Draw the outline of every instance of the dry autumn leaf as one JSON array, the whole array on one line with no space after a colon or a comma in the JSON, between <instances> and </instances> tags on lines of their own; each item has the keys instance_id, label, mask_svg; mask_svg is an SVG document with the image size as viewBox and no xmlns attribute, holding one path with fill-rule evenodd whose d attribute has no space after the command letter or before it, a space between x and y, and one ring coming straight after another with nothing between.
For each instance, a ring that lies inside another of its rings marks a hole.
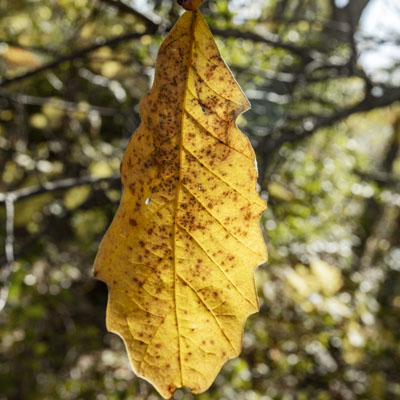
<instances>
[{"instance_id":1,"label":"dry autumn leaf","mask_svg":"<svg viewBox=\"0 0 400 400\"><path fill-rule=\"evenodd\" d=\"M254 268L266 260L266 249L259 225L260 214L265 210L265 203L256 192L255 156L248 140L236 127L235 118L249 107L248 102L220 55L212 36L200 12L185 11L160 48L153 87L140 103L141 125L132 137L121 165L123 192L120 208L102 242L95 263L95 276L107 283L109 290L107 314L107 328L123 337L135 374L150 381L165 398L169 398L177 387L186 386L195 393L203 392L210 386L223 363L240 354L244 323L248 315L258 310L258 302L254 282Z\"/></svg>"}]
</instances>

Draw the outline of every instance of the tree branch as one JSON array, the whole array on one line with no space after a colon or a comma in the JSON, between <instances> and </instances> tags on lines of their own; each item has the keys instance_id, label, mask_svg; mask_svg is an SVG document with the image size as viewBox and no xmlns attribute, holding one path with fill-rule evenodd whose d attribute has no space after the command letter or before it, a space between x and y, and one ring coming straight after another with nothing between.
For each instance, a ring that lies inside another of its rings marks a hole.
<instances>
[{"instance_id":1,"label":"tree branch","mask_svg":"<svg viewBox=\"0 0 400 400\"><path fill-rule=\"evenodd\" d=\"M14 206L16 201L24 199L44 193L67 189L88 184L97 184L103 182L112 182L120 180L120 174L116 174L109 177L103 178L94 178L89 176L78 178L70 178L62 179L57 181L44 183L43 185L33 186L19 189L5 193L0 193L0 203L5 203L6 215L6 230L5 251L6 263L0 273L0 311L3 309L7 301L9 289L9 278L11 274L15 260L14 253Z\"/></svg>"},{"instance_id":2,"label":"tree branch","mask_svg":"<svg viewBox=\"0 0 400 400\"><path fill-rule=\"evenodd\" d=\"M313 58L311 53L316 51L311 51L307 48L300 47L293 44L281 42L278 35L269 33L267 37L250 32L246 32L234 29L224 29L226 30L210 27L213 34L223 37L231 37L247 39L256 42L261 42L269 45L273 47L282 48L287 50L299 56L310 60ZM159 23L161 23L161 19L159 17L155 16L151 19L120 0L99 0L117 8L119 11L137 16L143 20L146 21L149 27L154 27L155 18L159 19ZM164 20L164 24L168 30L172 27L167 24Z\"/></svg>"},{"instance_id":3,"label":"tree branch","mask_svg":"<svg viewBox=\"0 0 400 400\"><path fill-rule=\"evenodd\" d=\"M278 35L275 35L271 33L266 37L255 34L251 32L245 32L233 29L224 29L226 30L210 27L213 34L223 37L230 37L241 38L264 43L274 47L286 49L303 58L311 58L309 49L300 47L293 44L281 42ZM171 27L167 22L163 21L157 16L150 18L120 0L99 0L115 7L121 12L135 15L145 21L150 28L158 28L157 22L155 21L156 17L158 20L158 24L164 24L168 31Z\"/></svg>"},{"instance_id":4,"label":"tree branch","mask_svg":"<svg viewBox=\"0 0 400 400\"><path fill-rule=\"evenodd\" d=\"M2 268L0 276L0 311L3 309L7 301L9 289L8 280L11 274L14 263L14 206L15 198L13 194L7 194L4 199L6 211L6 234L5 247L6 265Z\"/></svg>"},{"instance_id":5,"label":"tree branch","mask_svg":"<svg viewBox=\"0 0 400 400\"><path fill-rule=\"evenodd\" d=\"M107 4L117 8L120 12L133 15L138 18L145 22L149 29L153 30L155 33L159 29L159 25L162 23L161 18L154 14L150 16L144 14L140 12L131 6L120 0L99 0L99 1Z\"/></svg>"},{"instance_id":6,"label":"tree branch","mask_svg":"<svg viewBox=\"0 0 400 400\"><path fill-rule=\"evenodd\" d=\"M108 39L102 39L97 43L66 55L61 56L55 60L34 69L11 78L6 78L0 81L0 87L5 87L13 83L18 82L38 74L52 69L65 62L74 61L72 60L83 58L88 54L104 46L113 47L123 42L139 38L145 35L153 35L161 31L168 31L171 27L168 23L160 21L159 25L157 22L142 14L133 8L120 1L114 0L100 0L119 9L124 12L128 12L137 16L146 22L148 29L142 33L135 32L124 34ZM210 27L213 34L223 37L229 37L240 38L257 42L264 43L272 47L285 49L300 57L303 61L306 64L313 60L319 53L315 50L297 46L294 44L281 42L277 35L271 34L267 37L250 32L242 31L234 29L228 29L224 30Z\"/></svg>"},{"instance_id":7,"label":"tree branch","mask_svg":"<svg viewBox=\"0 0 400 400\"><path fill-rule=\"evenodd\" d=\"M28 95L26 94L9 92L9 91L0 88L0 96L10 99L15 102L20 104L29 105L39 105L37 106L51 105L52 107L67 111L75 111L87 113L93 111L97 112L104 116L114 116L119 113L118 110L110 108L91 105L87 105L81 106L80 104L60 99L41 97Z\"/></svg>"},{"instance_id":8,"label":"tree branch","mask_svg":"<svg viewBox=\"0 0 400 400\"><path fill-rule=\"evenodd\" d=\"M55 60L41 66L37 68L11 78L6 78L0 81L0 87L5 87L13 83L20 81L38 74L52 69L56 67L65 62L72 61L76 59L83 58L88 54L100 48L105 46L112 47L117 45L123 42L128 41L133 39L137 39L145 35L150 35L155 33L155 31L150 29L142 33L134 32L116 36L110 39L105 39L99 40L99 42L95 44L76 51L66 55L61 56Z\"/></svg>"},{"instance_id":9,"label":"tree branch","mask_svg":"<svg viewBox=\"0 0 400 400\"><path fill-rule=\"evenodd\" d=\"M270 136L266 136L263 140L259 142L256 148L257 153L262 157L268 157L273 152L286 142L294 143L311 135L321 128L329 126L346 118L353 114L360 112L366 112L374 109L388 106L400 100L400 91L396 88L387 88L380 97L375 97L369 94L361 101L353 106L345 109L340 110L330 115L326 116L315 117L312 125L309 129L305 123L302 129L298 132L295 133L292 131L284 133L276 139L272 139Z\"/></svg>"},{"instance_id":10,"label":"tree branch","mask_svg":"<svg viewBox=\"0 0 400 400\"><path fill-rule=\"evenodd\" d=\"M363 179L376 182L379 185L384 187L389 186L400 187L400 179L392 174L391 173L383 172L364 172L356 170L355 173Z\"/></svg>"},{"instance_id":11,"label":"tree branch","mask_svg":"<svg viewBox=\"0 0 400 400\"><path fill-rule=\"evenodd\" d=\"M15 260L14 255L14 206L16 201L38 195L44 193L67 189L88 184L97 184L103 182L111 182L120 180L120 174L116 174L106 178L80 177L82 178L67 178L52 182L47 182L40 186L33 186L19 189L5 193L0 193L0 203L5 203L6 213L6 233L5 248L6 264L2 269L0 275L0 311L3 309L7 301L9 289L9 280Z\"/></svg>"},{"instance_id":12,"label":"tree branch","mask_svg":"<svg viewBox=\"0 0 400 400\"><path fill-rule=\"evenodd\" d=\"M289 51L297 55L302 58L305 63L312 61L318 52L316 50L298 46L294 44L289 43L281 42L278 36L274 34L269 34L268 37L259 35L255 33L247 31L242 31L235 29L221 29L210 27L213 34L223 37L231 37L245 39L250 40L256 42L264 43L272 47L277 48L281 48Z\"/></svg>"},{"instance_id":13,"label":"tree branch","mask_svg":"<svg viewBox=\"0 0 400 400\"><path fill-rule=\"evenodd\" d=\"M12 198L14 202L27 198L41 194L60 190L64 190L79 186L90 184L97 184L103 182L112 182L120 180L120 175L118 174L111 175L113 176L102 178L97 178L89 176L82 177L76 178L69 178L61 179L57 181L50 182L46 182L41 185L32 186L19 189L9 192L4 193L0 193L0 203L6 203L8 198Z\"/></svg>"}]
</instances>

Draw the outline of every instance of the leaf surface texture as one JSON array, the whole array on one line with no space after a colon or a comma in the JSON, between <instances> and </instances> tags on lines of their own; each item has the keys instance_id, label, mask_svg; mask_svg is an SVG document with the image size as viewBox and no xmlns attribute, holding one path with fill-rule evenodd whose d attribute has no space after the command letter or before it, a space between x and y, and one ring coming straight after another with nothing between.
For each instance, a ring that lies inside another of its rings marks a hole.
<instances>
[{"instance_id":1,"label":"leaf surface texture","mask_svg":"<svg viewBox=\"0 0 400 400\"><path fill-rule=\"evenodd\" d=\"M258 301L253 278L254 268L266 260L266 249L259 225L260 214L265 210L265 203L256 193L255 155L248 140L236 127L235 120L239 114L249 108L249 103L222 59L201 13L197 10L184 13L161 46L158 57L153 87L140 103L141 124L131 139L121 165L123 193L119 209L101 244L95 263L95 276L107 283L109 290L107 313L107 328L123 337L135 373L150 381L164 397L169 398L178 387L185 386L195 393L203 392L210 386L224 362L240 354L244 323L248 315L258 310Z\"/></svg>"}]
</instances>

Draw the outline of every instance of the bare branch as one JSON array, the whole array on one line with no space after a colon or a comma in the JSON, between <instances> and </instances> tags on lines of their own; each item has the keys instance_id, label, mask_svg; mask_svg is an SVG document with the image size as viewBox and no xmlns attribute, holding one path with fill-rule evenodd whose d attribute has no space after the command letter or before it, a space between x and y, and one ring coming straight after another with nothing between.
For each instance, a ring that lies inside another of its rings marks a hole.
<instances>
[{"instance_id":1,"label":"bare branch","mask_svg":"<svg viewBox=\"0 0 400 400\"><path fill-rule=\"evenodd\" d=\"M15 197L12 193L5 195L6 221L6 235L5 246L6 264L1 271L0 278L0 312L4 307L8 297L9 287L9 283L8 281L11 274L14 263L14 205Z\"/></svg>"},{"instance_id":2,"label":"bare branch","mask_svg":"<svg viewBox=\"0 0 400 400\"><path fill-rule=\"evenodd\" d=\"M96 44L71 53L70 55L61 56L55 60L41 66L35 69L26 72L11 78L6 78L0 81L0 87L5 87L13 83L18 82L43 72L53 69L63 63L83 58L88 54L102 47L113 47L123 42L139 38L145 35L151 35L156 33L155 29L149 29L142 33L135 32L116 36L116 37L109 39L104 39ZM222 37L232 37L250 40L267 44L273 47L285 49L301 57L304 63L307 63L313 60L316 55L317 51L301 47L288 43L284 43L276 39L275 35L271 35L275 38L267 38L251 32L246 32L233 29L223 30L216 28L211 28L211 31L215 34Z\"/></svg>"},{"instance_id":3,"label":"bare branch","mask_svg":"<svg viewBox=\"0 0 400 400\"><path fill-rule=\"evenodd\" d=\"M266 157L277 149L286 142L294 143L311 135L321 128L329 126L346 118L353 114L360 112L364 112L379 108L388 106L400 100L400 91L396 88L387 88L380 97L375 97L369 94L361 101L351 107L339 110L336 112L326 116L321 116L313 118L312 125L306 124L297 132L291 131L283 134L276 139L267 136L255 146L257 151L262 157Z\"/></svg>"},{"instance_id":4,"label":"bare branch","mask_svg":"<svg viewBox=\"0 0 400 400\"><path fill-rule=\"evenodd\" d=\"M272 47L285 49L297 55L303 59L306 63L311 61L319 53L315 50L304 47L301 47L291 43L281 42L278 36L274 34L269 34L268 37L259 35L255 33L246 31L242 31L234 29L221 29L210 27L213 34L223 37L229 37L240 38L250 40L254 42L259 42L264 43Z\"/></svg>"},{"instance_id":5,"label":"bare branch","mask_svg":"<svg viewBox=\"0 0 400 400\"><path fill-rule=\"evenodd\" d=\"M357 171L356 169L355 173L363 179L376 182L378 185L383 186L389 186L400 187L400 179L393 175L393 174L385 172L367 172Z\"/></svg>"},{"instance_id":6,"label":"bare branch","mask_svg":"<svg viewBox=\"0 0 400 400\"><path fill-rule=\"evenodd\" d=\"M5 87L13 83L20 81L38 74L42 72L50 70L56 67L65 62L74 61L72 60L83 58L88 54L100 48L105 46L112 47L117 45L123 42L128 41L133 39L137 39L145 35L150 35L156 33L152 30L147 30L143 33L133 32L116 36L110 39L104 39L100 40L94 45L89 46L71 53L72 54L61 56L55 60L41 66L37 68L16 76L12 78L6 78L0 81L0 87Z\"/></svg>"},{"instance_id":7,"label":"bare branch","mask_svg":"<svg viewBox=\"0 0 400 400\"><path fill-rule=\"evenodd\" d=\"M300 47L293 44L281 42L278 35L270 33L269 32L268 37L258 35L254 33L231 29L221 29L210 27L213 34L223 37L231 37L247 39L252 41L265 43L271 46L285 49L299 56L308 60L313 58L311 53L316 51L311 51L307 48ZM155 18L159 19L159 24L162 20L155 16L151 19L125 3L119 0L100 0L119 9L119 11L132 14L147 22L148 26L154 28ZM168 27L169 24L164 21L163 24L169 30L171 26Z\"/></svg>"},{"instance_id":8,"label":"bare branch","mask_svg":"<svg viewBox=\"0 0 400 400\"><path fill-rule=\"evenodd\" d=\"M14 206L15 196L12 194L8 194L5 199L6 213L6 233L5 252L8 265L14 263Z\"/></svg>"},{"instance_id":9,"label":"bare branch","mask_svg":"<svg viewBox=\"0 0 400 400\"><path fill-rule=\"evenodd\" d=\"M2 269L0 275L0 311L3 309L7 301L9 289L9 278L12 272L15 260L14 253L14 205L16 201L38 195L44 193L60 190L64 190L88 184L94 185L103 182L112 182L120 180L120 174L116 174L109 177L103 178L94 178L89 176L77 178L67 178L52 182L47 182L40 186L33 186L19 189L5 193L0 193L0 203L5 203L6 215L6 233L5 248L6 264Z\"/></svg>"},{"instance_id":10,"label":"bare branch","mask_svg":"<svg viewBox=\"0 0 400 400\"><path fill-rule=\"evenodd\" d=\"M86 104L83 106L77 103L72 102L59 99L49 98L34 96L29 95L20 93L13 93L6 90L0 88L0 96L2 96L10 99L17 103L27 105L39 105L37 106L51 105L52 107L68 111L77 111L86 113L91 111L95 111L104 116L114 116L118 114L118 110L110 108L91 105Z\"/></svg>"},{"instance_id":11,"label":"bare branch","mask_svg":"<svg viewBox=\"0 0 400 400\"><path fill-rule=\"evenodd\" d=\"M143 14L131 6L120 0L99 0L99 1L107 4L112 6L116 8L121 12L133 15L138 18L145 22L148 27L155 32L159 29L159 25L162 23L161 18L156 15L152 14L151 16Z\"/></svg>"},{"instance_id":12,"label":"bare branch","mask_svg":"<svg viewBox=\"0 0 400 400\"><path fill-rule=\"evenodd\" d=\"M49 192L68 189L84 185L91 184L91 185L96 184L103 182L112 182L120 180L120 175L118 174L111 175L113 176L102 178L97 178L89 176L82 177L76 178L71 178L61 179L57 181L43 183L43 185L32 186L19 189L10 192L4 193L0 193L0 203L6 203L7 199L11 197L14 202L23 199Z\"/></svg>"}]
</instances>

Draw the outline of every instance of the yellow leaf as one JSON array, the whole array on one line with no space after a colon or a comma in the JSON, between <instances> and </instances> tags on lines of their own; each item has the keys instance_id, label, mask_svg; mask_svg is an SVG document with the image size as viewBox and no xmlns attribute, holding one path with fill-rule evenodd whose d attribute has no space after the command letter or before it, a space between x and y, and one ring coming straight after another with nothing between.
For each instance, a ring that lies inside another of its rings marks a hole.
<instances>
[{"instance_id":1,"label":"yellow leaf","mask_svg":"<svg viewBox=\"0 0 400 400\"><path fill-rule=\"evenodd\" d=\"M66 207L66 208L71 210L76 208L78 207L86 201L89 196L91 192L91 190L90 186L83 186L72 188L65 193L64 198L64 203Z\"/></svg>"},{"instance_id":2,"label":"yellow leaf","mask_svg":"<svg viewBox=\"0 0 400 400\"><path fill-rule=\"evenodd\" d=\"M39 113L35 113L31 115L29 119L29 122L31 126L37 129L43 129L48 125L48 121L45 115Z\"/></svg>"},{"instance_id":3,"label":"yellow leaf","mask_svg":"<svg viewBox=\"0 0 400 400\"><path fill-rule=\"evenodd\" d=\"M327 296L331 296L335 294L342 287L343 283L342 277L340 269L329 264L319 259L315 259L310 263L311 270L316 279L318 280L321 291Z\"/></svg>"},{"instance_id":4,"label":"yellow leaf","mask_svg":"<svg viewBox=\"0 0 400 400\"><path fill-rule=\"evenodd\" d=\"M58 104L62 105L62 100L58 98L51 98L51 101L43 106L42 107L42 114L43 114L47 117L48 123L51 127L51 128L55 129L59 128L62 123L63 119L65 116L65 111L61 107L57 107Z\"/></svg>"},{"instance_id":5,"label":"yellow leaf","mask_svg":"<svg viewBox=\"0 0 400 400\"><path fill-rule=\"evenodd\" d=\"M268 192L270 196L276 198L276 199L291 202L294 198L292 192L291 192L281 185L277 183L270 183L268 186Z\"/></svg>"},{"instance_id":6,"label":"yellow leaf","mask_svg":"<svg viewBox=\"0 0 400 400\"><path fill-rule=\"evenodd\" d=\"M310 279L310 275L304 265L298 264L295 269L291 269L287 271L286 275L287 283L291 286L289 293L293 294L291 290L293 287L299 295L303 298L307 298L313 291L315 285L311 284L313 283Z\"/></svg>"},{"instance_id":7,"label":"yellow leaf","mask_svg":"<svg viewBox=\"0 0 400 400\"><path fill-rule=\"evenodd\" d=\"M177 387L186 386L196 393L204 392L212 383L224 362L240 354L244 323L248 315L259 310L254 281L254 268L266 260L266 249L259 225L260 214L265 210L265 203L256 192L257 173L254 167L255 155L248 140L235 125L236 116L250 107L247 100L221 57L207 25L198 10L184 13L160 48L153 87L140 103L142 123L131 139L121 165L123 192L120 208L102 242L95 262L94 275L108 284L107 328L124 338L131 363L136 374L149 380L164 397L169 398Z\"/></svg>"},{"instance_id":8,"label":"yellow leaf","mask_svg":"<svg viewBox=\"0 0 400 400\"><path fill-rule=\"evenodd\" d=\"M103 161L96 161L92 163L89 167L89 172L92 177L100 178L104 178L108 177L112 175L114 171L110 165L107 161L101 160Z\"/></svg>"},{"instance_id":9,"label":"yellow leaf","mask_svg":"<svg viewBox=\"0 0 400 400\"><path fill-rule=\"evenodd\" d=\"M15 46L10 46L6 44L2 44L0 48L0 56L7 62L12 66L16 67L33 68L37 68L42 64L38 56L32 52Z\"/></svg>"},{"instance_id":10,"label":"yellow leaf","mask_svg":"<svg viewBox=\"0 0 400 400\"><path fill-rule=\"evenodd\" d=\"M102 75L108 78L113 78L120 72L123 67L122 64L116 61L107 61L102 64L101 71Z\"/></svg>"},{"instance_id":11,"label":"yellow leaf","mask_svg":"<svg viewBox=\"0 0 400 400\"><path fill-rule=\"evenodd\" d=\"M319 292L320 293L327 297L332 296L339 291L343 284L341 271L337 268L319 259L313 259L310 264L310 269L301 264L297 264L295 268L288 270L286 276L288 285L290 286L289 291L290 296L296 298L297 293L301 298L306 299L310 294ZM294 288L296 292L294 294L291 288Z\"/></svg>"}]
</instances>

